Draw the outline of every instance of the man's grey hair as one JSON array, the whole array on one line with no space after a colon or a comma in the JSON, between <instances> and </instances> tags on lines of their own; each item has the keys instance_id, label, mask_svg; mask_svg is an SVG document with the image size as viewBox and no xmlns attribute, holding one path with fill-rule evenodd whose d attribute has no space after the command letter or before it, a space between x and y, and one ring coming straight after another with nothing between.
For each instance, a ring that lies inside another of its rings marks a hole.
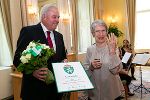
<instances>
[{"instance_id":1,"label":"man's grey hair","mask_svg":"<svg viewBox=\"0 0 150 100\"><path fill-rule=\"evenodd\" d=\"M42 7L40 11L40 20L42 20L42 16L48 12L49 10L53 8L57 8L56 4L55 3L53 4L47 4Z\"/></svg>"},{"instance_id":2,"label":"man's grey hair","mask_svg":"<svg viewBox=\"0 0 150 100\"><path fill-rule=\"evenodd\" d=\"M106 32L108 28L107 27L106 23L102 20L94 20L96 21L92 22L90 29L91 29L91 33L95 32L95 28L97 25L100 26L104 26L106 28Z\"/></svg>"}]
</instances>

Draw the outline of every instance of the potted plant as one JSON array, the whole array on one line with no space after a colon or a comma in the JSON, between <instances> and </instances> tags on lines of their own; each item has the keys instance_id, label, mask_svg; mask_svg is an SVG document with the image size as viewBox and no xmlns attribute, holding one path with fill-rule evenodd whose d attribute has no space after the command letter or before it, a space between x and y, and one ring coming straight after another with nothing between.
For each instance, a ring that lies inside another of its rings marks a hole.
<instances>
[{"instance_id":1,"label":"potted plant","mask_svg":"<svg viewBox=\"0 0 150 100\"><path fill-rule=\"evenodd\" d=\"M108 29L108 34L113 33L114 33L115 36L118 37L122 36L123 34L118 28L116 25L112 24L111 23Z\"/></svg>"}]
</instances>

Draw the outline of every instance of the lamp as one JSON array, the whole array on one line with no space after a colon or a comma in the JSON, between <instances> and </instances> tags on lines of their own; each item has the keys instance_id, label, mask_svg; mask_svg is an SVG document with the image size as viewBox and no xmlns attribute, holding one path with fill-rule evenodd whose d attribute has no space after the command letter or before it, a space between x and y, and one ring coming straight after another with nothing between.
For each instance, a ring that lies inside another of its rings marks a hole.
<instances>
[{"instance_id":1,"label":"lamp","mask_svg":"<svg viewBox=\"0 0 150 100\"><path fill-rule=\"evenodd\" d=\"M61 17L62 15L62 18L61 19L64 24L65 24L69 23L70 19L70 15L66 13L62 13Z\"/></svg>"},{"instance_id":2,"label":"lamp","mask_svg":"<svg viewBox=\"0 0 150 100\"><path fill-rule=\"evenodd\" d=\"M33 5L29 5L27 6L28 8L28 12L29 16L36 16L36 7L35 9Z\"/></svg>"},{"instance_id":3,"label":"lamp","mask_svg":"<svg viewBox=\"0 0 150 100\"><path fill-rule=\"evenodd\" d=\"M39 17L38 10L38 6L34 3L28 3L27 5L27 9L28 23L29 25L36 24L38 21L39 23Z\"/></svg>"},{"instance_id":4,"label":"lamp","mask_svg":"<svg viewBox=\"0 0 150 100\"><path fill-rule=\"evenodd\" d=\"M113 15L108 17L108 22L109 20L110 24L116 24L117 23L119 19L118 16Z\"/></svg>"}]
</instances>

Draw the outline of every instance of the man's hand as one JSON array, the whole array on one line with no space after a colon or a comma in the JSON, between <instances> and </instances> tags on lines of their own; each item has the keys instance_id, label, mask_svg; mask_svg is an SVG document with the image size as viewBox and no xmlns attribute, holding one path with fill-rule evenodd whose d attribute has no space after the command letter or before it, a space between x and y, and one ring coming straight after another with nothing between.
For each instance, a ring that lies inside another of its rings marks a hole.
<instances>
[{"instance_id":1,"label":"man's hand","mask_svg":"<svg viewBox=\"0 0 150 100\"><path fill-rule=\"evenodd\" d=\"M68 59L64 59L65 60L61 61L65 63L68 62Z\"/></svg>"},{"instance_id":2,"label":"man's hand","mask_svg":"<svg viewBox=\"0 0 150 100\"><path fill-rule=\"evenodd\" d=\"M42 81L46 81L44 80L46 77L46 73L47 75L48 68L41 68L39 69L34 71L33 74L34 77Z\"/></svg>"}]
</instances>

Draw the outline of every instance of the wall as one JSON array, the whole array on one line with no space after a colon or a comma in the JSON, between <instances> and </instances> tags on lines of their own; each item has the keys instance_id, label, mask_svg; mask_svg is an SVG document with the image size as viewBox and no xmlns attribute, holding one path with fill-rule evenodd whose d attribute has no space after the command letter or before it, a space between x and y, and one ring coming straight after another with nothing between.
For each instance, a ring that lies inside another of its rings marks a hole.
<instances>
[{"instance_id":1,"label":"wall","mask_svg":"<svg viewBox=\"0 0 150 100\"><path fill-rule=\"evenodd\" d=\"M0 100L11 96L13 95L12 88L12 79L10 75L11 71L11 67L4 67L0 66Z\"/></svg>"},{"instance_id":2,"label":"wall","mask_svg":"<svg viewBox=\"0 0 150 100\"><path fill-rule=\"evenodd\" d=\"M124 36L119 38L118 40L119 46L122 44L122 41L125 36L126 32L127 34L127 30L126 25L127 27L126 23L127 25L126 13L125 0L103 0L103 8L104 6L103 18L109 26L110 22L110 16L114 17L117 16L117 20L116 24L119 28L124 34Z\"/></svg>"},{"instance_id":3,"label":"wall","mask_svg":"<svg viewBox=\"0 0 150 100\"><path fill-rule=\"evenodd\" d=\"M22 27L27 25L26 13L25 15L26 12L25 9L24 5L25 7L25 0L18 0L20 1L16 0L10 0L9 3L10 1L10 6L11 18L12 32L12 40L13 44L12 42L13 46L13 52L15 52L16 48L17 41L20 33L20 31ZM57 1L55 0L39 0L42 2L49 3L53 3ZM42 5L41 3L40 5Z\"/></svg>"},{"instance_id":4,"label":"wall","mask_svg":"<svg viewBox=\"0 0 150 100\"><path fill-rule=\"evenodd\" d=\"M78 54L77 57L77 61L79 61L83 64L84 64L85 58L86 53L81 53L83 54Z\"/></svg>"}]
</instances>

